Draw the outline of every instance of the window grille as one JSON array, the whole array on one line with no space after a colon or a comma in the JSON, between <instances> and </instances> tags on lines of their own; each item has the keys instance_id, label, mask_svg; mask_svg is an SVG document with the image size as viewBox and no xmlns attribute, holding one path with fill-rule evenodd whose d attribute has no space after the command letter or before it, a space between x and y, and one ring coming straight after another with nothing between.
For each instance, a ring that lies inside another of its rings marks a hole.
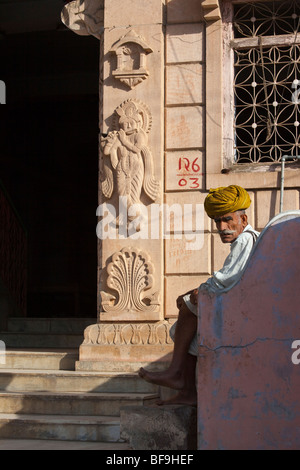
<instances>
[{"instance_id":1,"label":"window grille","mask_svg":"<svg viewBox=\"0 0 300 470\"><path fill-rule=\"evenodd\" d=\"M235 163L248 163L277 162L286 154L296 156L300 154L300 33L300 0L281 0L282 1L250 2L234 5L233 16L233 33L234 39L230 42L234 53L234 157Z\"/></svg>"}]
</instances>

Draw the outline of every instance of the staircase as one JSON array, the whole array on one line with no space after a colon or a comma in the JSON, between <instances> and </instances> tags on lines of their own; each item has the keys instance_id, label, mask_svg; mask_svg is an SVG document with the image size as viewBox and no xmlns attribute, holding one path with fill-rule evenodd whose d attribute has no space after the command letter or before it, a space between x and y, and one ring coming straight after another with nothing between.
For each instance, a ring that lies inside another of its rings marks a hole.
<instances>
[{"instance_id":1,"label":"staircase","mask_svg":"<svg viewBox=\"0 0 300 470\"><path fill-rule=\"evenodd\" d=\"M0 439L28 439L70 441L85 441L101 443L103 449L116 445L120 448L128 449L128 445L120 441L120 408L127 405L140 406L151 403L157 396L156 387L143 381L134 373L76 371L75 366L78 359L78 348L83 340L83 332L85 327L95 322L95 319L44 319L17 318L9 320L8 331L0 333L0 339L6 343L5 365L0 363Z\"/></svg>"}]
</instances>

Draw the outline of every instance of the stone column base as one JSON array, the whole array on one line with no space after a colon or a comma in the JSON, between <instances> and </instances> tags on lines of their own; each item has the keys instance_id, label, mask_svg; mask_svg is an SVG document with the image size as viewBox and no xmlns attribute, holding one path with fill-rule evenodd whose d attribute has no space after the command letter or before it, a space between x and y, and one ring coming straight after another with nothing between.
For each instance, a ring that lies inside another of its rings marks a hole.
<instances>
[{"instance_id":1,"label":"stone column base","mask_svg":"<svg viewBox=\"0 0 300 470\"><path fill-rule=\"evenodd\" d=\"M140 367L146 367L151 370L160 370L166 368L170 362L173 350L173 342L169 335L169 330L173 323L166 321L161 321L153 323L100 323L88 326L84 333L84 341L80 347L79 354L79 360L76 364L76 370L80 370L122 372L134 372L138 371Z\"/></svg>"}]
</instances>

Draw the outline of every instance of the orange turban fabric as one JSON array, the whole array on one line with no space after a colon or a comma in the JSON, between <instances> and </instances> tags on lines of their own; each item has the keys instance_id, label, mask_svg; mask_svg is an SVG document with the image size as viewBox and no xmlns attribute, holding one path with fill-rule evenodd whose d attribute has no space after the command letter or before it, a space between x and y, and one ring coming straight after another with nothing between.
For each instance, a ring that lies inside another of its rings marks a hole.
<instances>
[{"instance_id":1,"label":"orange turban fabric","mask_svg":"<svg viewBox=\"0 0 300 470\"><path fill-rule=\"evenodd\" d=\"M246 209L251 205L251 200L249 195L246 190L239 186L235 185L231 185L227 187L220 187L216 189L210 189L209 193L206 198L204 202L204 206L208 216L211 218L214 218L222 215L240 210Z\"/></svg>"}]
</instances>

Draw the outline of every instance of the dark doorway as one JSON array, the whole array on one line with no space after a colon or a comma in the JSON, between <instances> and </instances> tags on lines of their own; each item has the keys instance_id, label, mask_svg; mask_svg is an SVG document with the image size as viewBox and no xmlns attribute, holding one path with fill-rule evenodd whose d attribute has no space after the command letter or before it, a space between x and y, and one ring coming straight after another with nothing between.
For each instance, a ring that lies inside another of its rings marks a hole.
<instances>
[{"instance_id":1,"label":"dark doorway","mask_svg":"<svg viewBox=\"0 0 300 470\"><path fill-rule=\"evenodd\" d=\"M6 105L0 107L0 177L27 231L28 236L27 317L96 317L97 284L97 254L96 219L98 171L98 79L99 42L93 37L80 37L60 26L60 10L57 9L57 30L35 31L0 35L0 79L6 83Z\"/></svg>"}]
</instances>

